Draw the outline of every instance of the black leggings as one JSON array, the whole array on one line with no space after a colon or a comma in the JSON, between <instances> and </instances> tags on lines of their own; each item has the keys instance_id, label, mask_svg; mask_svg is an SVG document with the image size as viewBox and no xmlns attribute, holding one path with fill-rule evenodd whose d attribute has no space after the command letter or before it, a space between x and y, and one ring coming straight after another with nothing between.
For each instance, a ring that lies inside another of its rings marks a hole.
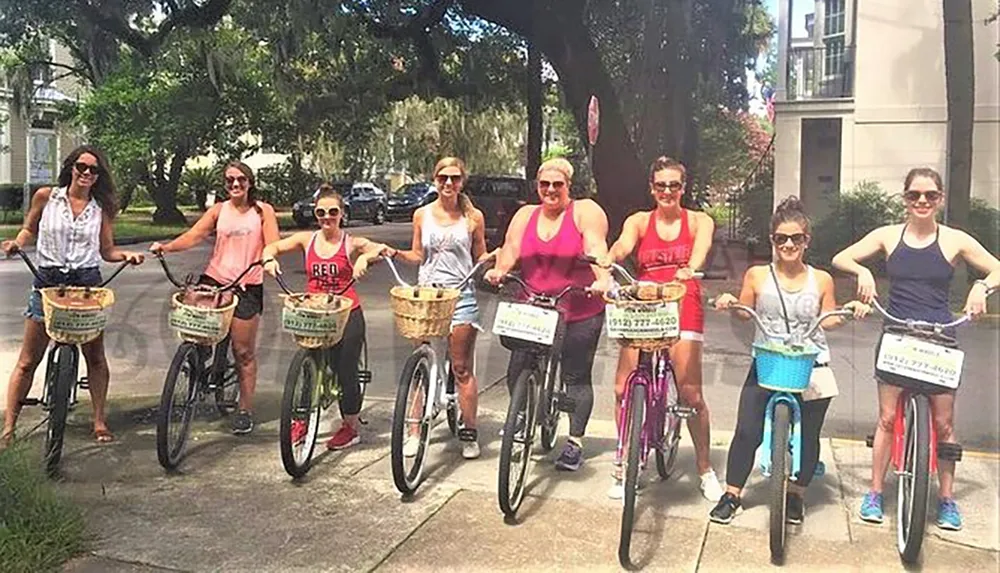
<instances>
[{"instance_id":1,"label":"black leggings","mask_svg":"<svg viewBox=\"0 0 1000 573\"><path fill-rule=\"evenodd\" d=\"M560 379L565 384L567 395L575 405L574 411L570 415L570 436L577 438L583 437L593 409L593 401L592 370L597 347L604 321L604 312L596 316L575 322L566 324L560 364ZM507 385L511 394L518 376L531 357L529 353L522 351L512 351L507 371Z\"/></svg>"},{"instance_id":2,"label":"black leggings","mask_svg":"<svg viewBox=\"0 0 1000 573\"><path fill-rule=\"evenodd\" d=\"M366 331L366 326L362 310L359 306L351 312L345 327L344 335L341 341L336 345L327 350L329 364L335 365L337 376L342 392L339 407L341 416L355 415L359 413L362 407L362 398L358 377L359 361Z\"/></svg>"},{"instance_id":3,"label":"black leggings","mask_svg":"<svg viewBox=\"0 0 1000 573\"><path fill-rule=\"evenodd\" d=\"M762 442L764 427L764 418L767 404L773 392L758 385L755 367L752 363L740 396L737 424L734 438L730 447L727 460L726 481L729 486L743 488L753 467L755 452ZM798 397L802 418L801 422L802 434L801 470L796 483L803 487L808 486L813 476L819 458L820 448L820 434L826 412L832 398L828 398L804 402Z\"/></svg>"}]
</instances>

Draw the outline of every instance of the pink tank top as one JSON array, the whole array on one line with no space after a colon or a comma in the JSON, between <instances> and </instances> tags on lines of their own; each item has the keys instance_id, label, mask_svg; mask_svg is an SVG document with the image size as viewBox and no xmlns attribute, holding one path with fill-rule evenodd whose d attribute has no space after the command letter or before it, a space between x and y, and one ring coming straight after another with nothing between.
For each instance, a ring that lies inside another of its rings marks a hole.
<instances>
[{"instance_id":1,"label":"pink tank top","mask_svg":"<svg viewBox=\"0 0 1000 573\"><path fill-rule=\"evenodd\" d=\"M305 257L305 268L307 276L307 293L336 293L340 291L353 279L353 267L346 249L350 239L346 233L342 234L341 245L333 255L327 258L320 255L316 250L316 244L317 236L323 231L316 231L310 240ZM352 310L360 307L360 300L353 285L341 295L353 301Z\"/></svg>"},{"instance_id":2,"label":"pink tank top","mask_svg":"<svg viewBox=\"0 0 1000 573\"><path fill-rule=\"evenodd\" d=\"M227 284L235 279L251 264L261 259L264 244L261 214L254 207L241 214L228 200L222 204L216 225L216 240L212 257L204 274L223 284ZM259 265L246 274L241 281L241 285L257 285L263 283L263 271Z\"/></svg>"},{"instance_id":3,"label":"pink tank top","mask_svg":"<svg viewBox=\"0 0 1000 573\"><path fill-rule=\"evenodd\" d=\"M541 211L541 207L535 209L530 218L522 240L520 258L522 278L533 289L551 295L559 294L567 285L589 287L596 278L590 266L577 260L584 254L582 233L577 229L573 217L574 201L566 209L557 234L548 241L543 241L538 234L538 221ZM598 315L604 310L603 300L598 297L576 292L564 297L562 305L567 322L572 323Z\"/></svg>"}]
</instances>

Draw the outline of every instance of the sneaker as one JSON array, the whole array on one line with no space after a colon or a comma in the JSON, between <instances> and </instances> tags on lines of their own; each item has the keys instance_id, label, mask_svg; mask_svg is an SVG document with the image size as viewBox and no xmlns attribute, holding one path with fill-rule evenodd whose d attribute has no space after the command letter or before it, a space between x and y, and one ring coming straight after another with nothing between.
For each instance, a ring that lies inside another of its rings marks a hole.
<instances>
[{"instance_id":1,"label":"sneaker","mask_svg":"<svg viewBox=\"0 0 1000 573\"><path fill-rule=\"evenodd\" d=\"M351 426L343 423L327 443L328 450L343 450L360 443L360 436L355 428Z\"/></svg>"},{"instance_id":2,"label":"sneaker","mask_svg":"<svg viewBox=\"0 0 1000 573\"><path fill-rule=\"evenodd\" d=\"M478 433L476 429L472 428L461 428L457 434L462 446L462 457L468 460L477 459L481 453L478 441Z\"/></svg>"},{"instance_id":3,"label":"sneaker","mask_svg":"<svg viewBox=\"0 0 1000 573\"><path fill-rule=\"evenodd\" d=\"M403 446L403 456L407 458L412 458L417 456L420 448L420 440L419 436L413 435L408 435L405 440Z\"/></svg>"},{"instance_id":4,"label":"sneaker","mask_svg":"<svg viewBox=\"0 0 1000 573\"><path fill-rule=\"evenodd\" d=\"M569 471L576 471L583 465L583 459L582 446L572 439L568 439L562 451L556 460L555 465L557 469Z\"/></svg>"},{"instance_id":5,"label":"sneaker","mask_svg":"<svg viewBox=\"0 0 1000 573\"><path fill-rule=\"evenodd\" d=\"M884 518L882 506L883 502L883 495L877 492L869 491L864 497L861 505L860 514L860 518L865 522L881 524Z\"/></svg>"},{"instance_id":6,"label":"sneaker","mask_svg":"<svg viewBox=\"0 0 1000 573\"><path fill-rule=\"evenodd\" d=\"M716 501L723 497L724 491L719 482L714 470L710 470L700 476L700 488L703 495L708 501Z\"/></svg>"},{"instance_id":7,"label":"sneaker","mask_svg":"<svg viewBox=\"0 0 1000 573\"><path fill-rule=\"evenodd\" d=\"M786 498L786 519L787 523L797 525L802 524L804 519L804 504L802 496L794 493L788 492Z\"/></svg>"},{"instance_id":8,"label":"sneaker","mask_svg":"<svg viewBox=\"0 0 1000 573\"><path fill-rule=\"evenodd\" d=\"M292 445L298 445L304 441L308 433L308 425L306 421L302 420L293 420L291 423L291 428L290 435Z\"/></svg>"},{"instance_id":9,"label":"sneaker","mask_svg":"<svg viewBox=\"0 0 1000 573\"><path fill-rule=\"evenodd\" d=\"M232 433L235 435L246 435L251 433L254 425L251 413L246 410L239 410L232 420Z\"/></svg>"},{"instance_id":10,"label":"sneaker","mask_svg":"<svg viewBox=\"0 0 1000 573\"><path fill-rule=\"evenodd\" d=\"M715 523L722 524L729 524L735 516L742 512L742 507L740 498L731 493L727 492L722 495L717 504L710 512L710 520Z\"/></svg>"},{"instance_id":11,"label":"sneaker","mask_svg":"<svg viewBox=\"0 0 1000 573\"><path fill-rule=\"evenodd\" d=\"M962 517L955 501L950 498L943 498L939 500L938 509L937 527L945 530L958 531L962 529Z\"/></svg>"}]
</instances>

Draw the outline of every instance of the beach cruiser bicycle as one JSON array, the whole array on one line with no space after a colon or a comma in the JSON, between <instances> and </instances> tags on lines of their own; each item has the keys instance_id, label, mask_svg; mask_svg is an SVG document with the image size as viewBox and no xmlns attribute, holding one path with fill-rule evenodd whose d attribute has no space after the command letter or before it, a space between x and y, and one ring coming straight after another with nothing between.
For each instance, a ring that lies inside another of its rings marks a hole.
<instances>
[{"instance_id":1,"label":"beach cruiser bicycle","mask_svg":"<svg viewBox=\"0 0 1000 573\"><path fill-rule=\"evenodd\" d=\"M786 506L788 482L797 479L801 470L802 441L800 395L808 388L813 368L820 350L808 340L823 321L832 316L853 318L853 312L844 308L821 313L804 332L778 333L768 329L753 308L739 304L731 304L727 310L745 312L751 316L758 328L769 340L764 343L754 343L754 362L759 386L773 392L765 408L764 429L759 457L761 474L769 478L769 544L772 563L781 564L785 557L787 525Z\"/></svg>"},{"instance_id":2,"label":"beach cruiser bicycle","mask_svg":"<svg viewBox=\"0 0 1000 573\"><path fill-rule=\"evenodd\" d=\"M281 405L279 432L279 441L282 464L287 473L294 478L302 478L309 470L323 415L341 396L341 387L337 378L337 369L330 355L330 349L341 341L354 302L342 295L355 283L353 279L338 292L324 293L296 293L290 290L282 275L277 275L275 279L283 291L282 329L293 336L299 348L293 357L286 376ZM362 402L372 374L367 365L367 344L363 341L358 366L358 377Z\"/></svg>"},{"instance_id":3,"label":"beach cruiser bicycle","mask_svg":"<svg viewBox=\"0 0 1000 573\"><path fill-rule=\"evenodd\" d=\"M157 417L156 440L158 461L165 470L175 470L183 458L191 421L199 404L212 397L219 414L226 416L238 407L239 385L235 362L231 350L229 331L239 296L232 292L247 273L262 262L254 262L229 284L219 287L198 284L193 275L188 275L183 282L178 280L168 266L162 253L155 254L170 282L180 290L171 296L171 310L168 317L168 323L182 341L172 358L163 387Z\"/></svg>"},{"instance_id":4,"label":"beach cruiser bicycle","mask_svg":"<svg viewBox=\"0 0 1000 573\"><path fill-rule=\"evenodd\" d=\"M457 436L460 430L461 414L457 397L454 377L446 350L443 364L430 341L450 335L450 323L461 291L490 260L483 260L476 264L458 285L446 287L440 286L413 286L402 279L391 257L383 256L398 284L389 291L396 329L399 334L415 343L415 348L405 363L399 379L394 406L391 433L391 466L395 486L404 495L413 494L421 482L431 430L440 412L444 409L451 434Z\"/></svg>"},{"instance_id":5,"label":"beach cruiser bicycle","mask_svg":"<svg viewBox=\"0 0 1000 573\"><path fill-rule=\"evenodd\" d=\"M48 415L42 423L47 424L43 453L43 463L48 474L52 476L57 473L62 455L65 427L69 411L77 402L78 389L88 389L87 376L79 377L79 346L91 342L100 336L107 325L110 309L114 302L114 292L105 287L131 263L124 260L108 279L93 287L84 287L55 284L39 289L42 300L46 333L54 341L47 354L42 398L26 398L20 402L22 406L40 406ZM15 250L37 281L42 284L49 284L22 249Z\"/></svg>"},{"instance_id":6,"label":"beach cruiser bicycle","mask_svg":"<svg viewBox=\"0 0 1000 573\"><path fill-rule=\"evenodd\" d=\"M875 374L880 381L903 389L896 406L893 430L892 462L897 476L897 548L902 561L909 564L916 562L920 553L926 526L931 474L937 472L937 459L959 462L962 456L962 448L958 443L938 443L928 396L957 390L961 379L964 354L958 347L957 340L944 332L970 321L971 315L965 315L951 322L942 324L903 319L893 316L880 305L877 299L873 299L873 305L887 320L877 351ZM874 436L868 436L867 443L870 448L873 444Z\"/></svg>"}]
</instances>

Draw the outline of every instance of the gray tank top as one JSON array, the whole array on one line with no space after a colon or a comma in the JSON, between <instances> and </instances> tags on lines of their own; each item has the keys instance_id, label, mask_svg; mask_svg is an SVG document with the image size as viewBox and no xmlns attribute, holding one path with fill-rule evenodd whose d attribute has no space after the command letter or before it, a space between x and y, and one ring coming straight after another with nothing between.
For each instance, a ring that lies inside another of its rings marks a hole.
<instances>
[{"instance_id":1,"label":"gray tank top","mask_svg":"<svg viewBox=\"0 0 1000 573\"><path fill-rule=\"evenodd\" d=\"M437 284L450 287L458 285L472 269L474 265L472 257L472 237L466 216L462 216L457 223L446 226L440 225L428 210L422 222L421 241L425 257L418 270L418 280L421 285ZM463 290L473 292L474 288L471 282Z\"/></svg>"},{"instance_id":2,"label":"gray tank top","mask_svg":"<svg viewBox=\"0 0 1000 573\"><path fill-rule=\"evenodd\" d=\"M816 279L814 268L807 266L807 282L801 290L793 292L781 288L781 293L788 316L788 324L793 332L805 332L820 313L821 305L821 296ZM781 301L778 292L780 286L776 283L775 276L770 270L756 302L755 309L762 321L770 331L781 333L787 332ZM830 363L830 355L827 342L822 328L818 328L810 339L821 351L815 362L822 364ZM754 339L754 343L766 343L769 339L757 327Z\"/></svg>"}]
</instances>

